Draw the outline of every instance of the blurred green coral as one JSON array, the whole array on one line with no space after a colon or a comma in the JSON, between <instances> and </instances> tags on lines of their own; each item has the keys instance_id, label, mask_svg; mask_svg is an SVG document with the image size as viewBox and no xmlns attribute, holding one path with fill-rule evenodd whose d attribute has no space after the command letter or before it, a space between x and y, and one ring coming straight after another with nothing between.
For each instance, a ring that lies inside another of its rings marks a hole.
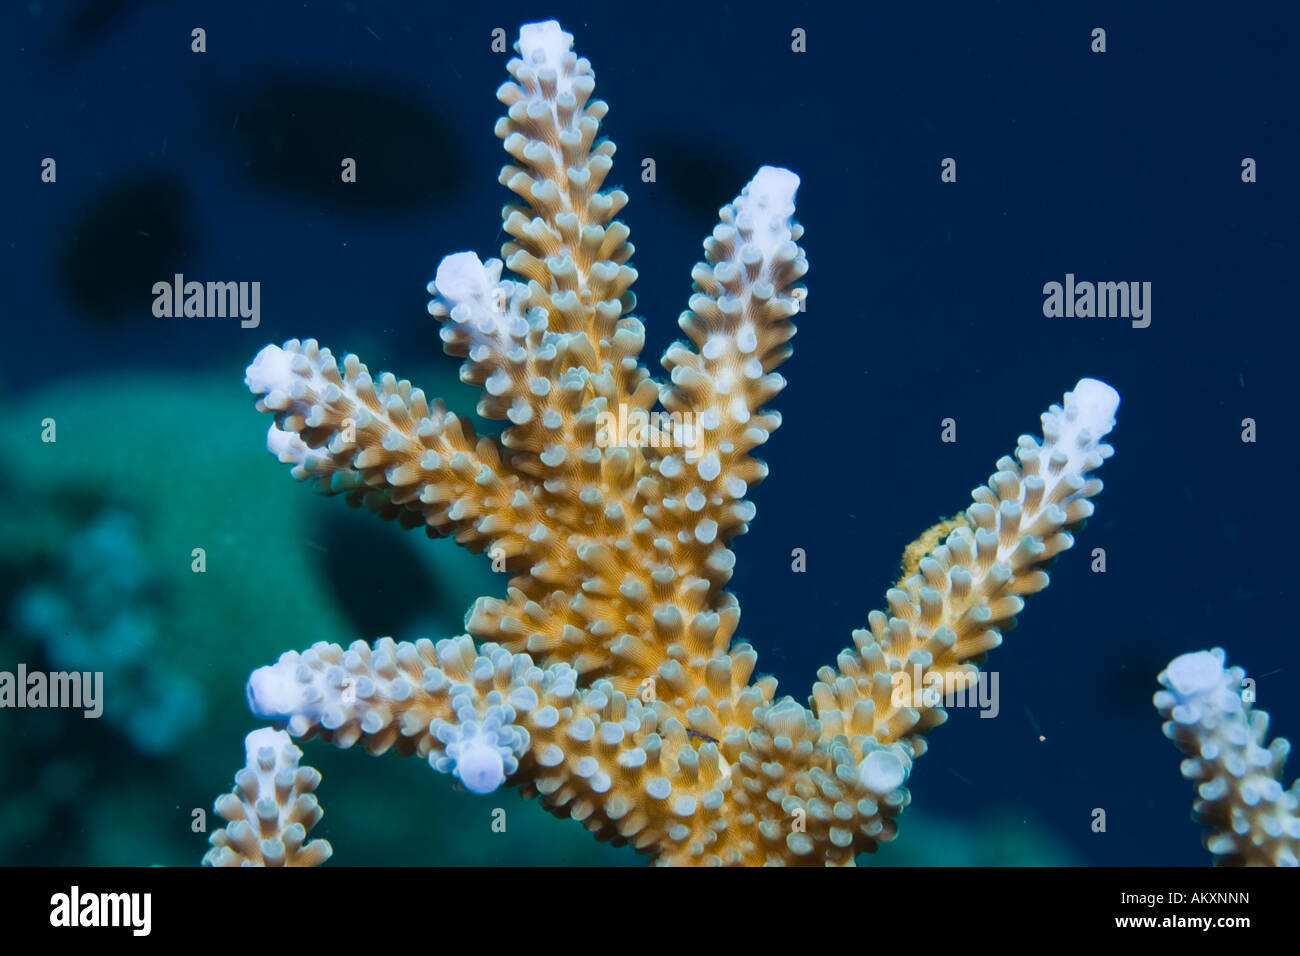
<instances>
[{"instance_id":1,"label":"blurred green coral","mask_svg":"<svg viewBox=\"0 0 1300 956\"><path fill-rule=\"evenodd\" d=\"M466 555L451 542L414 540L390 526L371 533L365 547L326 548L321 541L349 541L351 524L331 504L304 494L262 448L260 427L248 417L248 397L225 376L209 379L154 372L56 383L5 407L0 432L11 463L11 500L22 504L0 513L0 669L84 669L93 658L105 672L105 715L135 713L173 722L185 739L176 747L163 728L84 718L81 711L0 710L0 864L191 865L207 836L191 829L196 809L210 817L210 795L225 786L231 746L252 724L239 688L252 668L287 643L350 642L361 634L337 598L336 581L365 580L366 592L351 596L354 606L390 601L363 572L405 550L416 549L430 578L420 583L441 597L433 616L407 622L434 639L461 631L463 611L479 594L502 587L483 557ZM513 793L496 802L506 810L506 832L494 832L486 808L465 806L420 765L394 758L363 767L331 764L334 754L312 754L325 773L332 810L319 828L350 861L422 863L436 856L462 863L611 863L625 855L534 813L512 813ZM388 796L382 815L369 809L376 786ZM43 420L54 419L57 441L42 442ZM195 548L203 548L203 572L192 570Z\"/></svg>"},{"instance_id":2,"label":"blurred green coral","mask_svg":"<svg viewBox=\"0 0 1300 956\"><path fill-rule=\"evenodd\" d=\"M12 624L19 632L42 645L45 660L52 671L102 673L104 683L116 690L103 704L103 717L128 737L136 748L147 754L166 754L184 743L203 717L205 697L196 682L181 672L159 664L160 618L148 560L139 537L139 521L134 514L110 507L95 515L88 526L70 537L47 580L27 587L13 602Z\"/></svg>"}]
</instances>

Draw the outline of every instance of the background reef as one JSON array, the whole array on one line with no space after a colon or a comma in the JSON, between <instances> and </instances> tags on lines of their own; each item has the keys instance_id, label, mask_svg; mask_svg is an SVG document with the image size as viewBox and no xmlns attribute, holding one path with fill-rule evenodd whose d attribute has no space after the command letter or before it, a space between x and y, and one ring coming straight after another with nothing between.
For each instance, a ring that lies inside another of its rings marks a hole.
<instances>
[{"instance_id":1,"label":"background reef","mask_svg":"<svg viewBox=\"0 0 1300 956\"><path fill-rule=\"evenodd\" d=\"M0 315L7 335L0 405L9 490L0 521L0 667L97 667L109 683L103 720L58 711L0 710L0 863L193 865L207 844L190 817L228 787L249 728L242 683L250 669L314 641L453 635L473 597L502 588L486 562L315 498L270 457L241 372L260 345L307 332L468 407L426 312L424 284L447 252L496 250L501 147L491 133L505 57L489 50L491 29L556 15L593 61L618 150L611 180L627 191L648 357L667 347L715 212L763 162L797 169L811 292L778 406L785 422L761 455L771 467L750 533L737 541L741 632L788 693L800 694L895 579L900 549L937 517L955 512L1048 403L1083 374L1107 379L1124 395L1097 515L989 663L1000 674L1001 712L995 720L955 710L917 769L899 840L872 863L1204 864L1185 782L1150 704L1156 674L1173 655L1222 642L1251 673L1278 734L1300 736L1300 702L1289 691L1300 658L1282 608L1296 595L1274 478L1289 473L1295 187L1282 170L1297 141L1285 93L1296 88L1295 14L1228 20L1172 4L1052 12L1021 5L842 11L795 4L654 7L628 28L626 9L506 4L489 9L355 2L296 7L120 2L9 4L0 15L6 99ZM416 761L373 760L314 744L305 759L323 772L324 835L341 863L637 863L507 792L473 799ZM1153 282L1153 325L1140 331L1119 320L1044 319L1041 286L1064 276ZM262 323L152 317L150 286L179 272L196 279L262 282ZM338 183L338 156L358 158L359 183ZM1260 183L1240 183L1241 157L1259 160ZM942 157L958 159L958 184L937 181ZM1109 52L1087 52L1092 27L1108 29ZM790 53L791 28L808 30L808 53ZM39 182L43 157L58 159L58 183ZM958 442L941 444L939 421L957 418ZM207 29L208 53L190 53L192 27ZM1259 442L1240 442L1242 418L1258 420ZM504 835L487 826L494 806L508 810ZM58 443L39 441L43 418L57 420ZM641 158L657 160L657 182L640 181ZM807 550L808 572L791 572L791 549ZM1107 550L1106 574L1089 570L1095 547ZM206 549L207 572L191 572L192 548ZM1091 831L1093 808L1107 810L1107 832Z\"/></svg>"}]
</instances>

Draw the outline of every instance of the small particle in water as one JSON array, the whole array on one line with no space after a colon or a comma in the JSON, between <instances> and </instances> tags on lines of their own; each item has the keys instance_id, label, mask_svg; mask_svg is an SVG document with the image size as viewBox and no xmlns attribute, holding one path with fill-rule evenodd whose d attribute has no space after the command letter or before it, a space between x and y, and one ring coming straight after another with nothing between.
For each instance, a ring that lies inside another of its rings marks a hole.
<instances>
[{"instance_id":1,"label":"small particle in water","mask_svg":"<svg viewBox=\"0 0 1300 956\"><path fill-rule=\"evenodd\" d=\"M1027 706L1025 710L1026 715L1031 725L1040 742L1045 742L1046 738L1038 724L1034 716Z\"/></svg>"}]
</instances>

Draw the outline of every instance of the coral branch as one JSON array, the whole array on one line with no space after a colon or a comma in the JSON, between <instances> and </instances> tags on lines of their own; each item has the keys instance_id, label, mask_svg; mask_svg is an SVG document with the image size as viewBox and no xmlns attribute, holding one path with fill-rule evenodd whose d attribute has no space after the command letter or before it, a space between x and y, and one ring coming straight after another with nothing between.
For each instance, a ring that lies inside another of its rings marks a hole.
<instances>
[{"instance_id":1,"label":"coral branch","mask_svg":"<svg viewBox=\"0 0 1300 956\"><path fill-rule=\"evenodd\" d=\"M203 860L204 865L224 867L233 866L317 866L333 854L329 842L322 839L306 842L306 836L323 815L313 793L320 781L320 774L312 768L297 765L302 753L291 741L287 733L266 728L248 734L245 741L247 765L235 775L235 791L218 798L214 809L229 825L212 833L209 840L212 846Z\"/></svg>"},{"instance_id":2,"label":"coral branch","mask_svg":"<svg viewBox=\"0 0 1300 956\"><path fill-rule=\"evenodd\" d=\"M511 554L521 550L521 542L501 533L493 516L506 507L527 512L531 483L503 469L498 446L492 438L475 439L474 430L438 402L429 403L421 390L386 373L376 381L354 355L346 355L340 368L328 349L319 349L315 340L289 340L282 348L270 344L261 350L246 371L245 383L259 399L258 410L276 412L276 422L268 432L267 448L283 462L294 464L293 475L301 480L313 479L326 494L345 494L352 505L363 504L387 518L399 518L406 526L426 525L433 536L452 535L473 550L482 550L495 541Z\"/></svg>"},{"instance_id":3,"label":"coral branch","mask_svg":"<svg viewBox=\"0 0 1300 956\"><path fill-rule=\"evenodd\" d=\"M678 343L668 349L662 361L672 380L661 397L666 408L683 415L699 435L684 466L673 456L659 463L668 494L682 496L707 532L724 542L744 531L753 514L753 506L739 503L749 488L766 476L766 465L748 455L753 448L765 442L780 423L780 414L760 408L785 387L785 380L773 370L793 353L788 341L796 331L791 319L807 294L797 282L807 271L807 258L796 243L804 229L792 220L798 177L783 168L763 167L734 202L721 210L721 223L705 243L706 262L697 264L692 273L696 291L678 323L697 350Z\"/></svg>"},{"instance_id":4,"label":"coral branch","mask_svg":"<svg viewBox=\"0 0 1300 956\"><path fill-rule=\"evenodd\" d=\"M505 206L503 228L511 238L501 247L504 264L526 282L500 282L501 260L481 264L473 253L458 253L444 260L428 290L435 296L428 310L445 324L441 335L449 354L468 357L461 377L487 390L478 411L489 418L508 418L512 424L502 437L506 447L527 452L520 465L536 476L553 478L570 473L576 463L566 451L591 444L593 417L604 408L649 409L658 391L637 359L644 341L644 327L635 317L620 318L635 305L630 288L637 274L627 263L633 252L626 225L612 219L629 199L621 190L600 190L613 162L614 143L596 139L607 105L591 98L595 84L589 62L571 53L572 36L551 21L522 27L518 48L521 54L506 65L513 79L498 90L498 99L508 107L495 132L516 164L504 166L499 177L524 203Z\"/></svg>"},{"instance_id":5,"label":"coral branch","mask_svg":"<svg viewBox=\"0 0 1300 956\"><path fill-rule=\"evenodd\" d=\"M1164 718L1163 732L1189 758L1181 764L1182 775L1196 784L1198 799L1194 802L1193 819L1209 828L1204 842L1217 864L1300 866L1300 779L1288 790L1283 790L1283 770L1291 746L1285 738L1277 738L1265 748L1269 717L1242 697L1245 672L1241 667L1225 668L1225 651L1216 648L1176 657L1158 677L1165 690L1157 691L1153 702Z\"/></svg>"},{"instance_id":6,"label":"coral branch","mask_svg":"<svg viewBox=\"0 0 1300 956\"><path fill-rule=\"evenodd\" d=\"M1022 596L1038 592L1049 584L1044 567L1074 543L1070 532L1094 513L1090 498L1102 489L1102 481L1088 477L1114 450L1100 441L1113 427L1119 396L1110 385L1087 378L1042 416L1043 442L1022 435L1015 458L1002 457L988 483L972 491L974 501L945 542L919 561L917 568L886 594L889 612L872 611L868 629L853 632L855 648L840 652L835 669L823 667L813 688L814 711L822 722L824 740L842 734L909 743L917 755L924 752L923 734L947 718L937 699L970 687L978 669L972 662L1002 643L1002 631L1011 626L1024 603ZM934 688L932 696L922 692L923 684Z\"/></svg>"}]
</instances>

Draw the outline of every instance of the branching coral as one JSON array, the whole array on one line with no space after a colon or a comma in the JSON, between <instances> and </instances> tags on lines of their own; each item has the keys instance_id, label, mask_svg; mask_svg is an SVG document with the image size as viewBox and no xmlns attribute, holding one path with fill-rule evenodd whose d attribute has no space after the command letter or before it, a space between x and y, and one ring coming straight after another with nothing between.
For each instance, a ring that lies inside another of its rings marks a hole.
<instances>
[{"instance_id":1,"label":"branching coral","mask_svg":"<svg viewBox=\"0 0 1300 956\"><path fill-rule=\"evenodd\" d=\"M422 756L478 793L511 784L604 839L631 843L661 864L847 864L895 834L894 818L910 799L904 784L930 730L944 721L943 696L964 686L1031 594L1047 586L1045 566L1070 546L1102 483L1089 475L1106 457L1119 396L1106 384L1086 378L1043 416L1043 440L1023 437L964 514L929 531L909 550L903 579L812 688L811 709L776 695L776 680L754 677L756 652L735 640L740 608L726 588L735 560L727 545L755 516L746 494L767 472L753 452L781 422L765 405L786 385L775 369L788 357L807 266L793 214L798 178L787 170L764 166L721 217L692 276L696 291L679 323L689 341L668 348L662 385L638 361L645 329L634 316L628 228L613 218L628 199L620 190L602 190L615 147L596 136L607 107L594 99L591 66L570 52L572 37L552 21L524 26L499 99L508 107L496 130L512 160L500 178L521 200L504 210L504 263L461 252L444 259L430 288L446 351L465 358L461 377L484 388L479 414L509 422L500 439L483 436L406 381L371 373L351 354L339 363L313 340L263 348L246 373L261 410L276 414L267 446L300 477L377 512L500 558L512 575L505 599L482 597L467 616L468 635L436 643L317 644L254 672L247 687L251 708L297 736ZM940 685L938 695L900 698L895 690L901 675Z\"/></svg>"},{"instance_id":2,"label":"branching coral","mask_svg":"<svg viewBox=\"0 0 1300 956\"><path fill-rule=\"evenodd\" d=\"M1225 667L1226 654L1219 648L1176 657L1158 677L1164 689L1155 694L1154 703L1166 720L1163 731L1188 758L1181 763L1182 774L1198 786L1192 818L1208 827L1204 843L1219 865L1300 865L1300 779L1285 791L1281 779L1291 744L1281 737L1264 747L1270 717L1246 698L1244 669Z\"/></svg>"}]
</instances>

